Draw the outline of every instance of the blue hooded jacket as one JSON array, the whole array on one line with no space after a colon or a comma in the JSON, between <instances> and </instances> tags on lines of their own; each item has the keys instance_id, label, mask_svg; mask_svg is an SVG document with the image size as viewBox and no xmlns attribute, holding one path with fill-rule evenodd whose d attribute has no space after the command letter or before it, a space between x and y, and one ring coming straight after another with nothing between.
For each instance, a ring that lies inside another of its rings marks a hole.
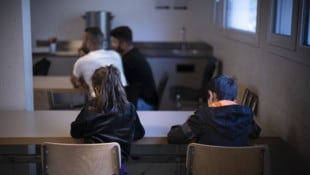
<instances>
[{"instance_id":1,"label":"blue hooded jacket","mask_svg":"<svg viewBox=\"0 0 310 175\"><path fill-rule=\"evenodd\" d=\"M260 129L256 124L253 119L253 114L250 108L245 106L237 105L233 105L217 107L209 107L206 105L202 105L204 106L199 107L195 113L189 117L189 119L182 125L172 126L168 134L168 143L188 143L194 140L194 141L203 144L223 146L248 146L248 137L258 137Z\"/></svg>"}]
</instances>

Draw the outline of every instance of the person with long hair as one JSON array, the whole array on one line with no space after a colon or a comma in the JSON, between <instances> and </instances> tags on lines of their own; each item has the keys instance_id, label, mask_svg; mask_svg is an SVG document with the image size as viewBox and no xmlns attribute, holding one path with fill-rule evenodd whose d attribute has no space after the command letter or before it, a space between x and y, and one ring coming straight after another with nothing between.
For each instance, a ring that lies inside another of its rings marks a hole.
<instances>
[{"instance_id":1,"label":"person with long hair","mask_svg":"<svg viewBox=\"0 0 310 175\"><path fill-rule=\"evenodd\" d=\"M121 82L118 69L111 65L109 66L96 69L92 77L92 82L96 96L85 105L77 117L76 120L71 123L71 129L70 133L73 138L83 138L85 143L94 143L117 142L121 145L121 152L122 162L125 162L128 158L130 154L130 148L132 142L143 137L145 133L145 131L140 121L134 105L127 100L126 94Z\"/></svg>"}]
</instances>

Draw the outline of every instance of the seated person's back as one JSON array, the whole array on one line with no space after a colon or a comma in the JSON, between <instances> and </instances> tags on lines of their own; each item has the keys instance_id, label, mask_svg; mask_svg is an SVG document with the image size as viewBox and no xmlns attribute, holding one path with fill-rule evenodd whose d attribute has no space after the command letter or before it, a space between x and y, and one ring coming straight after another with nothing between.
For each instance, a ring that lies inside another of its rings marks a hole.
<instances>
[{"instance_id":1,"label":"seated person's back","mask_svg":"<svg viewBox=\"0 0 310 175\"><path fill-rule=\"evenodd\" d=\"M83 138L85 143L93 143L116 142L120 144L123 162L127 160L130 154L131 143L135 140L142 138L145 132L134 106L127 101L126 95L119 78L119 71L113 66L98 68L92 77L92 80L96 96L83 108L77 117L76 120L71 123L71 136L75 138Z\"/></svg>"},{"instance_id":2,"label":"seated person's back","mask_svg":"<svg viewBox=\"0 0 310 175\"><path fill-rule=\"evenodd\" d=\"M121 26L116 28L111 31L112 41L112 47L116 50L122 55L122 59L124 68L125 75L129 85L136 86L139 92L138 95L138 105L137 103L138 110L144 110L153 109L157 107L158 103L158 97L154 80L151 68L144 55L140 53L138 49L133 46L132 39L132 33L131 29L127 26Z\"/></svg>"},{"instance_id":3,"label":"seated person's back","mask_svg":"<svg viewBox=\"0 0 310 175\"><path fill-rule=\"evenodd\" d=\"M204 144L224 146L244 146L248 145L248 138L255 135L255 136L259 135L260 129L256 124L253 118L253 114L250 108L236 104L237 90L237 83L230 77L225 75L221 75L211 80L208 91L209 95L208 104L203 105L198 108L193 115L191 115L187 121L182 125L177 125L172 127L168 134L168 141L171 143L187 143L193 141Z\"/></svg>"},{"instance_id":4,"label":"seated person's back","mask_svg":"<svg viewBox=\"0 0 310 175\"><path fill-rule=\"evenodd\" d=\"M92 82L91 77L96 69L106 66L112 65L118 69L120 73L121 81L124 86L128 85L127 84L123 69L122 61L120 56L117 52L104 50L102 47L103 35L100 29L96 27L90 27L85 29L83 40L83 44L82 48L85 48L90 51L85 55L79 58L75 63L73 69L73 74L71 80L74 86L77 87L81 86L84 87L89 88L89 92L93 98L95 94L92 86Z\"/></svg>"}]
</instances>

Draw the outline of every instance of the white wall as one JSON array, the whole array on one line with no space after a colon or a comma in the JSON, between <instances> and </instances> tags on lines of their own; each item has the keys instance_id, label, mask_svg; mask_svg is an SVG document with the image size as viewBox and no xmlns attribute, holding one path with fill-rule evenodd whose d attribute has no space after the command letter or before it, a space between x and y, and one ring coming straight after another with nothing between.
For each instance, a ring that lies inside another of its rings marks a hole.
<instances>
[{"instance_id":1,"label":"white wall","mask_svg":"<svg viewBox=\"0 0 310 175\"><path fill-rule=\"evenodd\" d=\"M48 37L55 36L62 40L66 40L81 39L82 34L85 27L85 23L81 16L85 14L86 11L103 10L111 12L114 17L112 21L112 28L121 25L129 25L132 29L134 33L134 40L139 41L177 41L181 40L181 35L180 30L183 25L187 28L187 36L188 40L199 40L201 31L201 29L192 14L195 13L195 6L199 5L201 0L189 1L188 10L156 10L155 8L156 0L94 0L90 1L80 0L71 1L55 0L31 0L32 35L33 42L39 39L47 39Z\"/></svg>"},{"instance_id":2,"label":"white wall","mask_svg":"<svg viewBox=\"0 0 310 175\"><path fill-rule=\"evenodd\" d=\"M32 62L31 49L31 39L30 16L30 0L2 0L0 8L1 13L0 18L1 25L0 30L0 51L1 55L0 60L0 110L33 110ZM6 164L1 164L0 167L1 174L10 174L14 175L21 174L34 174L35 170L32 165L24 164L14 165L10 163ZM28 152L28 147L12 146L1 146L0 151L3 153L16 152L24 154Z\"/></svg>"},{"instance_id":3,"label":"white wall","mask_svg":"<svg viewBox=\"0 0 310 175\"><path fill-rule=\"evenodd\" d=\"M216 56L223 60L225 73L236 76L238 80L258 93L259 97L259 115L257 119L262 126L264 135L271 135L280 136L286 140L310 162L310 135L309 131L310 125L309 111L310 83L309 79L310 71L310 66L293 61L296 55L279 56L270 52L265 41L266 34L261 33L259 47L253 47L225 37L212 24L213 5L211 0L200 0L190 1L189 10L185 11L166 10L155 10L155 0L132 0L128 1L118 0L95 0L89 1L79 0L73 1L51 0L31 0L32 36L33 41L40 39L46 39L51 36L56 36L60 39L79 39L84 29L84 22L80 16L89 10L104 10L111 11L114 16L112 27L120 25L131 25L135 34L134 39L138 41L171 41L180 39L179 30L183 25L187 27L189 40L203 40L214 46ZM2 28L1 37L5 42L1 42L2 53L0 69L1 77L0 91L1 95L1 106L18 103L14 106L23 106L25 95L19 83L24 81L23 76L19 70L24 70L22 59L23 55L21 43L21 23L15 14L21 14L14 5L2 8L2 12L8 15L1 15L1 22L5 20L7 28ZM22 97L17 101L11 102L14 98L10 98L13 91L14 96ZM6 35L8 31L14 31L14 35ZM15 47L6 47L7 43ZM12 75L9 80L6 75ZM18 38L12 40L8 37Z\"/></svg>"},{"instance_id":4,"label":"white wall","mask_svg":"<svg viewBox=\"0 0 310 175\"><path fill-rule=\"evenodd\" d=\"M266 42L266 35L265 31L266 25L266 10L262 10L263 17L262 22L260 40L259 47L250 46L246 44L225 37L212 23L212 1L209 0L196 9L200 13L196 16L206 17L199 19L202 28L206 30L203 35L204 40L214 47L215 55L224 61L224 73L235 76L239 81L248 87L257 92L259 97L258 116L257 120L261 124L263 131L263 135L274 136L279 136L288 141L290 145L297 149L302 156L308 160L308 166L310 163L310 127L309 106L310 92L309 94L310 84L309 78L310 72L310 65L296 62L297 54L286 55L285 53L279 53L279 55L270 52L271 48ZM307 57L310 59L310 55Z\"/></svg>"},{"instance_id":5,"label":"white wall","mask_svg":"<svg viewBox=\"0 0 310 175\"><path fill-rule=\"evenodd\" d=\"M0 36L1 40L0 45L1 54L0 61L1 59L0 70L0 109L11 110L33 110L32 71L31 42L30 23L30 7L29 0L6 0L1 2L0 8L1 12L0 21L1 21Z\"/></svg>"}]
</instances>

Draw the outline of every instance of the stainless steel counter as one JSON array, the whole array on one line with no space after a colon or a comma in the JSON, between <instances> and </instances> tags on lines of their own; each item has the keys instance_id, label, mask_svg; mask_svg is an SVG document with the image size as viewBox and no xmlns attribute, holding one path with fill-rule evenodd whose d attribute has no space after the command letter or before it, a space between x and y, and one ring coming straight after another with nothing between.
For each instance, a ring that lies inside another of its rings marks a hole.
<instances>
[{"instance_id":1,"label":"stainless steel counter","mask_svg":"<svg viewBox=\"0 0 310 175\"><path fill-rule=\"evenodd\" d=\"M134 44L146 57L150 58L154 57L159 58L168 58L166 57L173 58L185 57L198 58L203 58L213 54L213 48L209 44L202 42L188 42L184 43L178 42L135 42ZM52 54L48 52L35 52L33 53L33 57L73 57L78 58L77 51L66 51L61 49L54 54Z\"/></svg>"}]
</instances>

